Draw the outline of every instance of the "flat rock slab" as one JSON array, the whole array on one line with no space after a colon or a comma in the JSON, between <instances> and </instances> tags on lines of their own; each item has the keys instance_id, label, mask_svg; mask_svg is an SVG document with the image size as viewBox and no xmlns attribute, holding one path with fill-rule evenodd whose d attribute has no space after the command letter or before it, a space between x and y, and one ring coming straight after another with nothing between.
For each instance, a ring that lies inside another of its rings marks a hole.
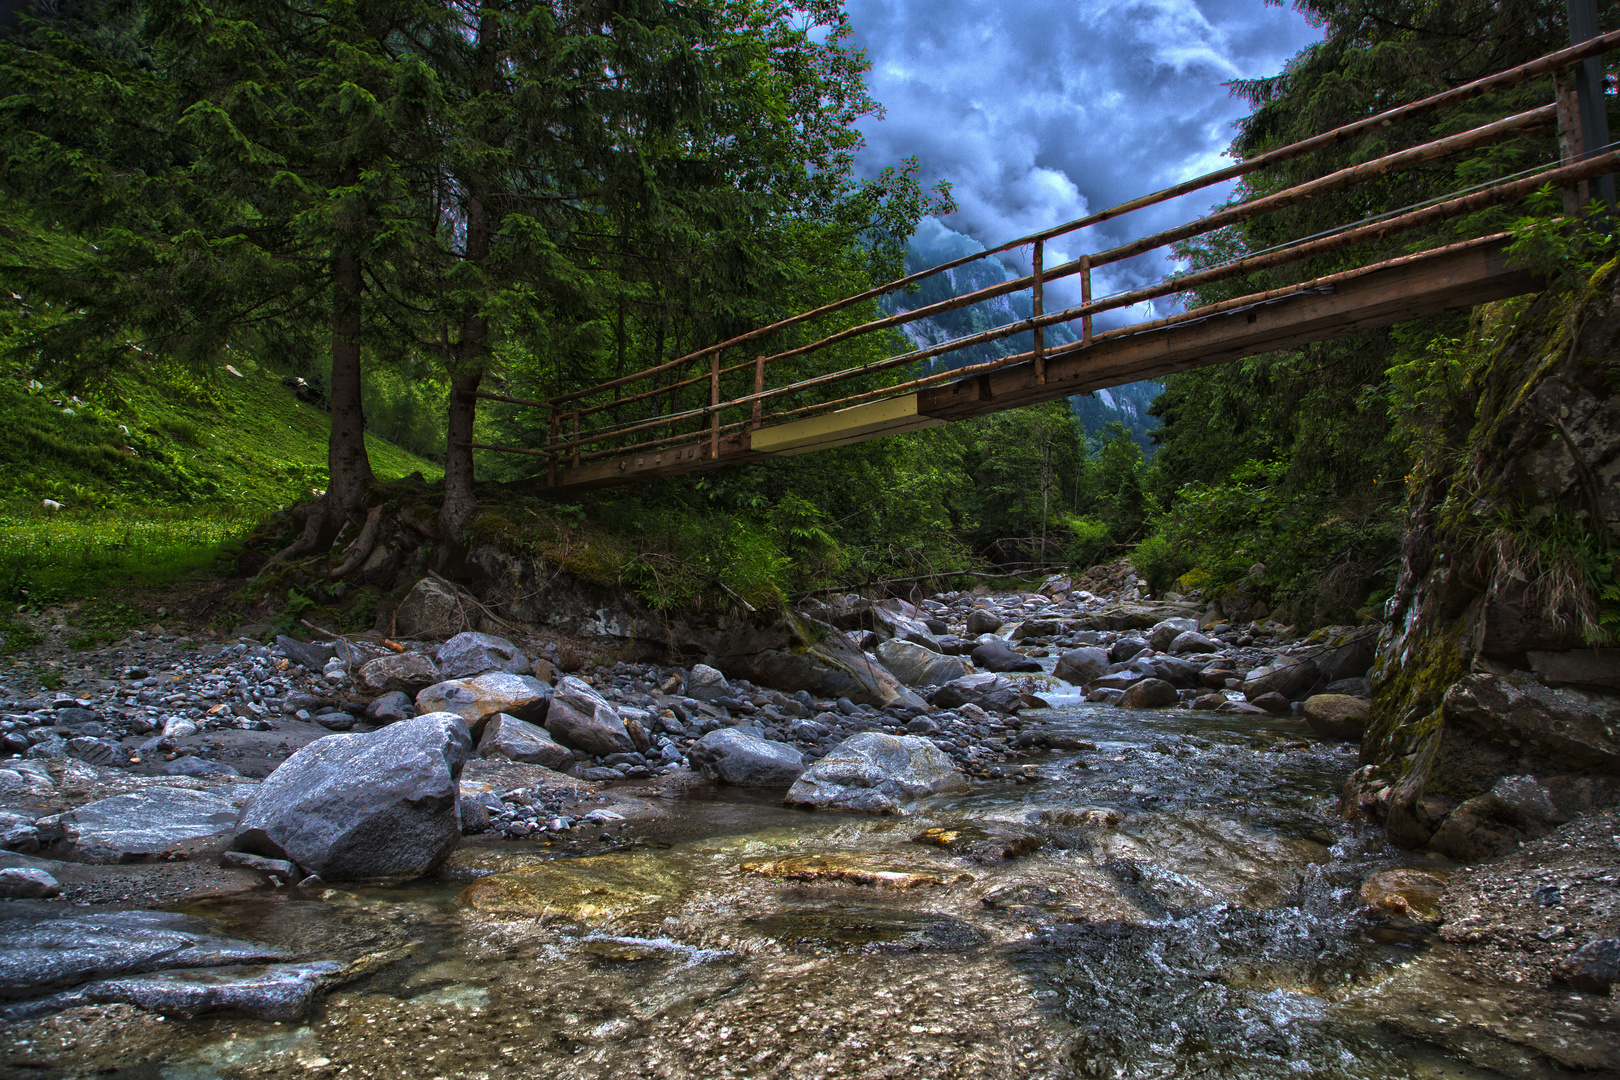
<instances>
[{"instance_id":1,"label":"flat rock slab","mask_svg":"<svg viewBox=\"0 0 1620 1080\"><path fill-rule=\"evenodd\" d=\"M287 961L290 952L283 948L227 938L211 933L204 919L177 913L138 910L95 914L26 916L0 922L0 937L6 944L0 951L0 998L19 999L55 993L90 982L163 970Z\"/></svg>"},{"instance_id":2,"label":"flat rock slab","mask_svg":"<svg viewBox=\"0 0 1620 1080\"><path fill-rule=\"evenodd\" d=\"M939 793L966 791L971 785L946 754L926 738L866 732L849 737L803 773L786 794L786 805L874 813L905 814L918 799Z\"/></svg>"},{"instance_id":3,"label":"flat rock slab","mask_svg":"<svg viewBox=\"0 0 1620 1080\"><path fill-rule=\"evenodd\" d=\"M791 856L777 859L743 862L740 868L747 873L788 880L849 884L899 889L944 885L973 880L971 875L951 867L903 855L884 853L831 853L825 854Z\"/></svg>"},{"instance_id":4,"label":"flat rock slab","mask_svg":"<svg viewBox=\"0 0 1620 1080\"><path fill-rule=\"evenodd\" d=\"M264 1021L288 1021L300 1019L324 982L345 968L334 960L303 963L243 966L170 971L100 980L46 997L0 1009L0 1017L9 1020L27 1019L74 1007L102 1004L129 1004L153 1013L191 1017L207 1012L228 1011Z\"/></svg>"},{"instance_id":5,"label":"flat rock slab","mask_svg":"<svg viewBox=\"0 0 1620 1080\"><path fill-rule=\"evenodd\" d=\"M177 787L159 786L102 799L46 820L60 828L59 852L65 859L100 864L124 863L157 856L183 842L231 832L241 808L256 791L256 785L230 785L211 790L194 790Z\"/></svg>"}]
</instances>

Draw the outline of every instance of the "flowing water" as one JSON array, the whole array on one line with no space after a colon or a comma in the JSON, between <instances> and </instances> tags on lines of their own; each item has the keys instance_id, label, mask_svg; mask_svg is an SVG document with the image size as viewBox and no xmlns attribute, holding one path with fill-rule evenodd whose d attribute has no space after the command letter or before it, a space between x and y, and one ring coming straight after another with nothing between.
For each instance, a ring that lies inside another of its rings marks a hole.
<instances>
[{"instance_id":1,"label":"flowing water","mask_svg":"<svg viewBox=\"0 0 1620 1080\"><path fill-rule=\"evenodd\" d=\"M595 857L551 860L538 845L491 843L493 865L537 864L515 889L481 885L481 911L454 902L465 884L329 893L319 899L266 891L194 906L237 935L294 944L313 955L375 955L375 972L334 991L302 1025L219 1019L167 1024L161 1048L102 1075L186 1080L290 1075L380 1078L885 1077L1445 1078L1483 1075L1380 1024L1378 988L1424 949L1366 920L1357 893L1367 874L1400 862L1378 834L1338 820L1335 795L1356 762L1352 748L1308 740L1295 720L1181 712L1138 713L1062 700L1054 710L1025 713L1025 723L1096 747L1035 758L1038 778L947 800L903 820L791 812L762 797L721 793L673 799L637 843ZM957 834L955 851L915 839L930 828ZM989 846L1025 852L996 863L974 862Z\"/></svg>"}]
</instances>

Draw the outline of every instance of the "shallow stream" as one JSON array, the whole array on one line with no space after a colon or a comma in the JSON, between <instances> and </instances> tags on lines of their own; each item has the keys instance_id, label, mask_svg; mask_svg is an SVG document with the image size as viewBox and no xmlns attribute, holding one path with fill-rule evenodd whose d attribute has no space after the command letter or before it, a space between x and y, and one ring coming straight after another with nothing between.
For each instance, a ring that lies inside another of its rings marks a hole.
<instances>
[{"instance_id":1,"label":"shallow stream","mask_svg":"<svg viewBox=\"0 0 1620 1080\"><path fill-rule=\"evenodd\" d=\"M1175 711L1138 713L1072 702L1023 716L1026 727L1095 746L1036 757L1036 781L987 787L899 820L785 811L772 799L725 792L677 798L622 851L550 862L542 847L499 841L484 849L492 866L539 864L512 887L484 877L475 909L455 902L465 883L307 895L267 890L192 907L237 936L291 944L313 956L376 955L376 971L334 991L302 1025L220 1019L166 1023L161 1045L135 1042L107 1076L177 1080L299 1075L379 1078L880 1077L1444 1078L1485 1076L1380 1024L1377 986L1423 948L1364 919L1357 889L1368 873L1401 863L1379 833L1347 825L1335 816L1336 793L1355 764L1353 748L1310 740L1296 720Z\"/></svg>"}]
</instances>

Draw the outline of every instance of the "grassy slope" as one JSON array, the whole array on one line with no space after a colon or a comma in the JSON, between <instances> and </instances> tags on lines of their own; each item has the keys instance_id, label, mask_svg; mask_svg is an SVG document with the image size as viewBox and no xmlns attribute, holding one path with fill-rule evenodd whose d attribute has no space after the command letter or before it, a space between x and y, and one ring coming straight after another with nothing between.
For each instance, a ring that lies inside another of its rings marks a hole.
<instances>
[{"instance_id":1,"label":"grassy slope","mask_svg":"<svg viewBox=\"0 0 1620 1080\"><path fill-rule=\"evenodd\" d=\"M0 383L0 601L37 603L93 596L114 583L162 582L207 564L220 542L243 534L268 514L324 486L328 416L320 409L298 402L273 371L236 360L240 378L224 372L207 383L174 371L142 379L124 376L81 401L10 378ZM417 472L437 480L441 467L368 436L372 465L380 480ZM47 497L66 505L54 513L40 505Z\"/></svg>"}]
</instances>

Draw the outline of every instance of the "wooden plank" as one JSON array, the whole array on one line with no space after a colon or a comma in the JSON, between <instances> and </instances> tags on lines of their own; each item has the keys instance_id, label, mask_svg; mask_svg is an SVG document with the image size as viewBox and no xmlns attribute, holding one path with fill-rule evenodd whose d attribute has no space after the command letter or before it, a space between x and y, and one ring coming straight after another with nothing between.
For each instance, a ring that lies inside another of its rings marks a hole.
<instances>
[{"instance_id":1,"label":"wooden plank","mask_svg":"<svg viewBox=\"0 0 1620 1080\"><path fill-rule=\"evenodd\" d=\"M919 417L917 408L918 396L914 393L899 397L870 402L834 412L761 429L753 433L753 450L774 455L789 455L932 426L945 422L939 418Z\"/></svg>"}]
</instances>

